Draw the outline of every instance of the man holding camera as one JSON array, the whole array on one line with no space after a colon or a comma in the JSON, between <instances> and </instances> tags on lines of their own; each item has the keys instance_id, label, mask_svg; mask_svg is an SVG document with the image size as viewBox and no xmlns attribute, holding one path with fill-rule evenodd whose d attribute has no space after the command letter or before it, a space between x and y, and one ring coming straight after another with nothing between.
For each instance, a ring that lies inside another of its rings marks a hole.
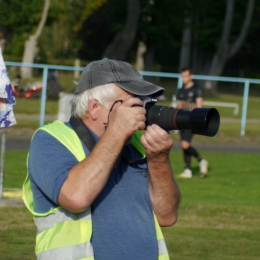
<instances>
[{"instance_id":1,"label":"man holding camera","mask_svg":"<svg viewBox=\"0 0 260 260\"><path fill-rule=\"evenodd\" d=\"M203 96L202 91L200 87L194 83L193 78L192 71L188 68L184 68L181 70L181 74L183 86L178 92L177 97L178 101L177 108L191 111L195 108L202 108ZM184 159L184 172L177 176L180 178L192 178L191 163L191 159L193 155L199 163L200 169L200 177L204 177L208 170L208 162L202 158L196 149L191 145L191 141L193 136L192 130L181 130L180 134L181 138L181 147L183 151Z\"/></svg>"},{"instance_id":2,"label":"man holding camera","mask_svg":"<svg viewBox=\"0 0 260 260\"><path fill-rule=\"evenodd\" d=\"M169 159L169 153L173 143L169 134L157 125L146 126L146 111L138 97L150 96L155 97L161 95L164 89L151 83L144 81L141 75L128 63L106 59L89 63L82 74L71 103L72 117L68 123L56 121L37 130L32 140L28 158L28 175L23 188L25 204L32 213L37 227L36 250L37 259L61 259L132 260L155 259L164 260L169 259L167 249L160 227L172 226L177 220L177 214L180 197L179 189L174 179ZM138 130L145 130L142 135Z\"/></svg>"}]
</instances>

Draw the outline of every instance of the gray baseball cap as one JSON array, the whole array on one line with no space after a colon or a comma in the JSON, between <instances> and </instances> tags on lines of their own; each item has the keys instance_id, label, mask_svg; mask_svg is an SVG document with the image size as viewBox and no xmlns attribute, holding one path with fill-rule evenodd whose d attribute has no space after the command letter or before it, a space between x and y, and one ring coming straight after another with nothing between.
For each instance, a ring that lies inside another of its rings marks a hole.
<instances>
[{"instance_id":1,"label":"gray baseball cap","mask_svg":"<svg viewBox=\"0 0 260 260\"><path fill-rule=\"evenodd\" d=\"M89 89L99 86L111 83L115 84L126 91L132 94L142 96L152 96L156 97L162 95L164 92L164 88L144 80L140 73L130 64L122 61L112 60L106 58L101 60L95 61L88 64L85 69L82 73L78 84L75 91L75 95Z\"/></svg>"}]
</instances>

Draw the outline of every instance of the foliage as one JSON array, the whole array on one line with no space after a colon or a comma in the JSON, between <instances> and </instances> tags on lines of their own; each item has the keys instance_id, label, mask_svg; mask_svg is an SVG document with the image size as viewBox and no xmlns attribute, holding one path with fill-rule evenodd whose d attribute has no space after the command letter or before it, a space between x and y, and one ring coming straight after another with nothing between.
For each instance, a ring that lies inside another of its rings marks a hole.
<instances>
[{"instance_id":1,"label":"foliage","mask_svg":"<svg viewBox=\"0 0 260 260\"><path fill-rule=\"evenodd\" d=\"M192 28L193 39L192 50L193 64L196 69L200 62L206 66L218 46L223 24L223 16L226 6L226 0L213 1L209 0L181 1L153 0L140 0L141 12L138 29L135 40L126 59L131 62L135 61L137 47L139 42L143 41L147 46L147 50L153 50L154 64L153 69L170 72L177 72L178 68L182 36L185 17L190 16L192 20ZM102 58L104 52L115 36L124 27L127 9L127 0L91 0L87 1L73 0L52 0L47 22L39 43L39 51L36 62L43 63L53 62L57 57L61 61L70 58L78 58L89 61ZM37 23L42 9L43 1L13 0L8 1L0 0L0 33L8 31L7 44L5 54L16 56L22 55L24 41L29 32L31 32ZM223 75L250 77L257 77L259 73L257 66L260 58L258 45L259 31L259 17L260 7L257 0L256 5L248 36L241 49L226 65ZM236 0L234 18L231 32L230 43L237 37L244 19L247 1Z\"/></svg>"},{"instance_id":2,"label":"foliage","mask_svg":"<svg viewBox=\"0 0 260 260\"><path fill-rule=\"evenodd\" d=\"M94 12L100 8L101 6L107 2L107 0L91 0L87 1L84 9L83 10L82 17L79 21L74 27L74 31L79 31L79 30L82 26L82 22L83 22L89 18L92 14Z\"/></svg>"},{"instance_id":3,"label":"foliage","mask_svg":"<svg viewBox=\"0 0 260 260\"><path fill-rule=\"evenodd\" d=\"M105 50L112 41L116 34L121 31L124 25L126 17L127 0L107 0L105 4L97 10L94 11L82 24L82 26L78 33L78 37L82 40L82 46L78 53L81 58L85 60L93 60L102 58Z\"/></svg>"},{"instance_id":4,"label":"foliage","mask_svg":"<svg viewBox=\"0 0 260 260\"><path fill-rule=\"evenodd\" d=\"M39 42L40 51L39 51L37 59L42 63L46 63L47 61L51 61L55 58L66 57L66 58L75 57L77 49L80 47L81 43L77 39L73 27L75 23L77 23L79 18L82 14L82 10L85 4L81 1L71 1L67 0L63 1L55 0L52 2L48 17L47 23L41 36Z\"/></svg>"},{"instance_id":5,"label":"foliage","mask_svg":"<svg viewBox=\"0 0 260 260\"><path fill-rule=\"evenodd\" d=\"M43 1L31 0L20 1L16 0L4 1L6 0L0 0L0 7L1 5L0 14L0 26L4 32L4 38L8 34L14 36L11 40L11 44L6 46L5 52L8 54L18 55L22 56L23 46L21 43L24 44L24 42L29 33L36 27L41 16L42 9L43 5Z\"/></svg>"},{"instance_id":6,"label":"foliage","mask_svg":"<svg viewBox=\"0 0 260 260\"><path fill-rule=\"evenodd\" d=\"M32 0L26 0L22 1L16 0L10 0L8 1L4 0L0 0L0 7L1 5L0 14L0 24L8 27L15 32L20 34L21 33L30 32L33 26L37 25L39 18L41 14L43 3L42 1Z\"/></svg>"},{"instance_id":7,"label":"foliage","mask_svg":"<svg viewBox=\"0 0 260 260\"><path fill-rule=\"evenodd\" d=\"M180 48L180 42L182 30L182 24L184 12L183 13L182 9L184 5L183 1L178 1L170 2L166 0L158 1L141 1L142 7L142 11L139 26L138 34L139 38L135 41L142 41L146 44L148 49L151 48L155 48L155 58L158 64L163 64L162 70L167 70L167 67L177 67L179 56L176 51ZM175 15L177 11L178 15Z\"/></svg>"},{"instance_id":8,"label":"foliage","mask_svg":"<svg viewBox=\"0 0 260 260\"><path fill-rule=\"evenodd\" d=\"M198 66L196 59L200 59L205 66L211 58L216 50L221 33L223 24L223 16L226 6L226 0L214 1L197 0L195 1L177 1L171 2L164 0L153 0L149 1L145 0L140 0L141 10L138 31L135 41L128 55L127 59L131 61L135 60L136 51L139 41L143 41L147 46L148 50L153 48L155 64L160 64L159 70L164 71L178 71L179 56L185 16L190 15L192 19L192 30L193 36L192 55L195 60L193 66ZM114 19L106 20L110 13L119 18L124 11L126 6L125 1L121 1L122 6L124 2L125 7L120 9L118 4L110 5L109 2L92 15L86 21L81 38L83 42L83 47L79 53L85 60L91 60L101 58L106 47L111 41L116 33L120 31L125 19L117 20ZM236 2L235 9L235 13L231 35L231 41L235 40L238 34L245 15L245 11L247 3L241 0ZM242 72L240 60L240 69L236 71L227 66L227 71L231 71L237 75ZM237 55L244 54L241 50ZM158 70L157 65L153 69ZM248 67L248 63L243 65ZM233 65L237 66L238 62ZM113 28L117 29L114 32Z\"/></svg>"}]
</instances>

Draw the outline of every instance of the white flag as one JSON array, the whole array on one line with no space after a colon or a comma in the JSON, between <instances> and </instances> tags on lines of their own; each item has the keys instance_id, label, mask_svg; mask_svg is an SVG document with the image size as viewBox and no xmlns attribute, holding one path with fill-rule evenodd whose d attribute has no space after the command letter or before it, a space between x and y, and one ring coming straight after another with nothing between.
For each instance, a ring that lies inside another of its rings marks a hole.
<instances>
[{"instance_id":1,"label":"white flag","mask_svg":"<svg viewBox=\"0 0 260 260\"><path fill-rule=\"evenodd\" d=\"M0 128L5 128L13 125L16 124L15 116L14 115L13 110L15 106L16 102L12 89L12 88L6 67L4 61L2 54L1 47L0 49Z\"/></svg>"}]
</instances>

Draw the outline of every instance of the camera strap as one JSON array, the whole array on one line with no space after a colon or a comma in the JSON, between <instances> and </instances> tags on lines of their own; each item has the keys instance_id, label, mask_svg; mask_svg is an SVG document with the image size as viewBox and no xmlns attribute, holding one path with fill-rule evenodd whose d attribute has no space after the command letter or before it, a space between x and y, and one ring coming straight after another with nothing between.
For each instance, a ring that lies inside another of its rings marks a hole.
<instances>
[{"instance_id":1,"label":"camera strap","mask_svg":"<svg viewBox=\"0 0 260 260\"><path fill-rule=\"evenodd\" d=\"M69 121L70 124L78 136L84 144L89 151L90 152L92 151L96 143L89 130L86 126L82 121L80 118L76 118L72 116Z\"/></svg>"},{"instance_id":2,"label":"camera strap","mask_svg":"<svg viewBox=\"0 0 260 260\"><path fill-rule=\"evenodd\" d=\"M72 116L69 121L70 124L78 136L84 144L89 151L90 152L92 151L96 143L96 142L93 137L89 130L84 123L83 123L81 119L77 118L76 118ZM146 160L145 150L143 146L141 145L140 140L142 133L138 131L137 130L133 136L132 136L131 140L131 144L142 156L143 157L133 159L131 154L127 153L127 149L124 149L123 154L122 153L124 159L130 163L134 163L138 161Z\"/></svg>"}]
</instances>

